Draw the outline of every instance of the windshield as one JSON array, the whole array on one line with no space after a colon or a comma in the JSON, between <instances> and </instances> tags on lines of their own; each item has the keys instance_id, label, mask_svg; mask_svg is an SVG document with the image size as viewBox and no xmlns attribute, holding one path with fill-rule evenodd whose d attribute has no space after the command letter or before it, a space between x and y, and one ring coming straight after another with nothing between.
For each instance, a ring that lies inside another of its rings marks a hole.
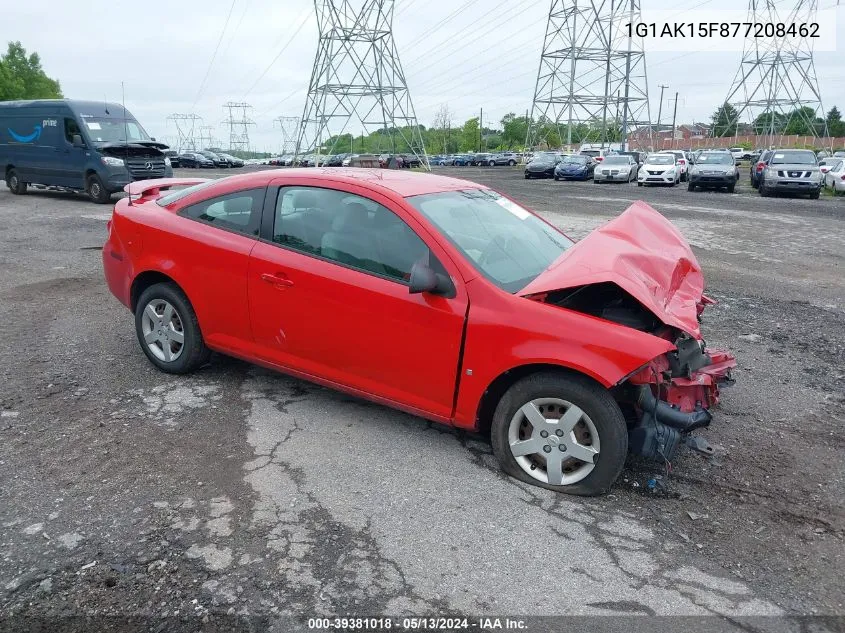
<instances>
[{"instance_id":1,"label":"windshield","mask_svg":"<svg viewBox=\"0 0 845 633\"><path fill-rule=\"evenodd\" d=\"M699 164L707 163L708 164L725 164L729 165L734 163L732 156L726 152L719 152L721 153L700 154L696 162Z\"/></svg>"},{"instance_id":2,"label":"windshield","mask_svg":"<svg viewBox=\"0 0 845 633\"><path fill-rule=\"evenodd\" d=\"M626 156L610 156L606 157L602 163L604 165L626 165L630 164L630 159Z\"/></svg>"},{"instance_id":3,"label":"windshield","mask_svg":"<svg viewBox=\"0 0 845 633\"><path fill-rule=\"evenodd\" d=\"M137 121L130 119L103 118L84 116L83 121L93 144L119 143L145 141L150 141L150 138Z\"/></svg>"},{"instance_id":4,"label":"windshield","mask_svg":"<svg viewBox=\"0 0 845 633\"><path fill-rule=\"evenodd\" d=\"M588 158L584 156L567 156L562 159L562 163L567 164L572 164L583 165L588 162Z\"/></svg>"},{"instance_id":5,"label":"windshield","mask_svg":"<svg viewBox=\"0 0 845 633\"><path fill-rule=\"evenodd\" d=\"M536 154L532 160L532 162L553 162L557 160L558 155L554 153L539 153L541 154Z\"/></svg>"},{"instance_id":6,"label":"windshield","mask_svg":"<svg viewBox=\"0 0 845 633\"><path fill-rule=\"evenodd\" d=\"M595 157L601 156L600 155L600 151L596 150L584 150L579 153L584 156Z\"/></svg>"},{"instance_id":7,"label":"windshield","mask_svg":"<svg viewBox=\"0 0 845 633\"><path fill-rule=\"evenodd\" d=\"M649 157L647 163L653 165L673 165L675 162L675 157L672 155L667 155L654 155Z\"/></svg>"},{"instance_id":8,"label":"windshield","mask_svg":"<svg viewBox=\"0 0 845 633\"><path fill-rule=\"evenodd\" d=\"M573 242L553 227L506 198L491 190L466 190L409 197L407 201L433 223L461 252L478 271L503 290L514 293L523 288L553 263Z\"/></svg>"},{"instance_id":9,"label":"windshield","mask_svg":"<svg viewBox=\"0 0 845 633\"><path fill-rule=\"evenodd\" d=\"M783 152L779 152L774 154L770 162L772 164L791 164L814 165L816 164L816 158L812 151L785 151Z\"/></svg>"}]
</instances>

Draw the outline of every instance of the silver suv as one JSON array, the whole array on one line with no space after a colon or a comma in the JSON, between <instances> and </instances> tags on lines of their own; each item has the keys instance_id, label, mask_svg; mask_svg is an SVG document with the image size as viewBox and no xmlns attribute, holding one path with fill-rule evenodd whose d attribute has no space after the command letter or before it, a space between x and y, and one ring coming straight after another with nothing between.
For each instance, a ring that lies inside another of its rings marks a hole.
<instances>
[{"instance_id":1,"label":"silver suv","mask_svg":"<svg viewBox=\"0 0 845 633\"><path fill-rule=\"evenodd\" d=\"M759 190L761 196L765 197L782 192L804 194L808 194L810 198L819 199L822 183L821 171L815 153L811 150L778 149L774 150L767 164L761 172Z\"/></svg>"},{"instance_id":2,"label":"silver suv","mask_svg":"<svg viewBox=\"0 0 845 633\"><path fill-rule=\"evenodd\" d=\"M487 160L487 164L490 166L498 166L505 165L512 166L516 165L519 160L519 156L513 152L501 152L503 153L492 154Z\"/></svg>"}]
</instances>

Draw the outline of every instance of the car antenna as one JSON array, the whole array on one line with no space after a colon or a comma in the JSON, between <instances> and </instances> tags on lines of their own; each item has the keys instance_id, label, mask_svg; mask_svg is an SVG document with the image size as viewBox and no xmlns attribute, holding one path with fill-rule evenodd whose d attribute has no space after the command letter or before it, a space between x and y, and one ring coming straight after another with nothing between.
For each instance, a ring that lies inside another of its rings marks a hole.
<instances>
[{"instance_id":1,"label":"car antenna","mask_svg":"<svg viewBox=\"0 0 845 633\"><path fill-rule=\"evenodd\" d=\"M127 172L131 175L131 171L129 171L129 144L127 111L125 105L125 90L124 83L122 80L121 85L122 99L124 123L124 130L126 146L126 161L125 165ZM131 186L131 177L128 195L128 205L132 207Z\"/></svg>"}]
</instances>

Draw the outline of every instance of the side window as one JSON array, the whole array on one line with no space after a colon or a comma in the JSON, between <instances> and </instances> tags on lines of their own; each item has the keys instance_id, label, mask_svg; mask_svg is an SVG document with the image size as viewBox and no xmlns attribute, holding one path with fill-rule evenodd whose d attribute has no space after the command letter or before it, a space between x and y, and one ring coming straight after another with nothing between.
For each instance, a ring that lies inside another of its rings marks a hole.
<instances>
[{"instance_id":1,"label":"side window","mask_svg":"<svg viewBox=\"0 0 845 633\"><path fill-rule=\"evenodd\" d=\"M183 209L179 214L222 228L236 231L249 235L258 235L258 230L265 189L262 188L242 191L210 199Z\"/></svg>"},{"instance_id":2,"label":"side window","mask_svg":"<svg viewBox=\"0 0 845 633\"><path fill-rule=\"evenodd\" d=\"M68 143L73 143L73 135L81 135L80 129L75 119L71 118L64 118L65 133L65 137Z\"/></svg>"},{"instance_id":3,"label":"side window","mask_svg":"<svg viewBox=\"0 0 845 633\"><path fill-rule=\"evenodd\" d=\"M418 260L427 263L439 271L444 270L439 262L434 262L427 246L405 222L389 209L371 200L356 195L334 190L300 187L286 187L281 189L277 201L273 233L273 241L286 247L334 261L340 264L403 282L409 281L411 268Z\"/></svg>"}]
</instances>

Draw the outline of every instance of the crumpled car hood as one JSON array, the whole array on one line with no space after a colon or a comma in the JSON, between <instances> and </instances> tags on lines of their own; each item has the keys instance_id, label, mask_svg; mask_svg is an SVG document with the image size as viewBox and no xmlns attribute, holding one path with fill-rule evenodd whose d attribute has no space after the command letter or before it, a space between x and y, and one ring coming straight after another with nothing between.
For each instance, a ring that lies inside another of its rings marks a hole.
<instances>
[{"instance_id":1,"label":"crumpled car hood","mask_svg":"<svg viewBox=\"0 0 845 633\"><path fill-rule=\"evenodd\" d=\"M517 294L524 296L598 283L613 282L629 293L666 325L676 327L699 339L698 305L702 300L704 281L700 266L688 243L672 223L644 202L636 202L619 216L596 229L565 252L542 273Z\"/></svg>"}]
</instances>

